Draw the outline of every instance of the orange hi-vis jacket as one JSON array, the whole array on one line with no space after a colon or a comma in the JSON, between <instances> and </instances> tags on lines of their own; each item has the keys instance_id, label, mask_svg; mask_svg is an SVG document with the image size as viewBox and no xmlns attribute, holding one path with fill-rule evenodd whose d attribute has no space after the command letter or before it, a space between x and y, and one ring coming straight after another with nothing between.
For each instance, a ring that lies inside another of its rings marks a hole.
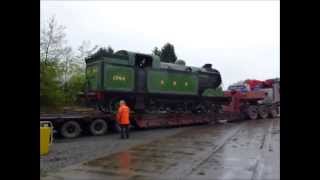
<instances>
[{"instance_id":1,"label":"orange hi-vis jacket","mask_svg":"<svg viewBox=\"0 0 320 180\"><path fill-rule=\"evenodd\" d=\"M130 123L129 120L129 115L130 111L129 107L125 105L121 105L118 110L117 117L117 122L118 120L119 124L124 125L128 125Z\"/></svg>"}]
</instances>

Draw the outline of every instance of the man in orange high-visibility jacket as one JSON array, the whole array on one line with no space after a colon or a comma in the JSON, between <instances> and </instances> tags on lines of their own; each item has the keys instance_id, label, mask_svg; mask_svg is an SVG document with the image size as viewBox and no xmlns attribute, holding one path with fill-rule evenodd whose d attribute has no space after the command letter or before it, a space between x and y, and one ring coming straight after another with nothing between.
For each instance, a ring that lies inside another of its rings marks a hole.
<instances>
[{"instance_id":1,"label":"man in orange high-visibility jacket","mask_svg":"<svg viewBox=\"0 0 320 180\"><path fill-rule=\"evenodd\" d=\"M129 138L129 125L130 123L129 118L130 110L128 106L126 104L124 100L121 100L120 102L120 106L117 113L117 120L120 125L121 131L121 139L124 139L124 133L126 136L126 138Z\"/></svg>"}]
</instances>

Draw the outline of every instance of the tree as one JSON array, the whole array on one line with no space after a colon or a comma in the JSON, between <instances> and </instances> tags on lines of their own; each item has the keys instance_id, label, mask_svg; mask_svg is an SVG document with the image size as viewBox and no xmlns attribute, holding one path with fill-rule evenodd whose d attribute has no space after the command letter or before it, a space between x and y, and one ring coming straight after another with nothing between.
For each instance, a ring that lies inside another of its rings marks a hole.
<instances>
[{"instance_id":1,"label":"tree","mask_svg":"<svg viewBox=\"0 0 320 180\"><path fill-rule=\"evenodd\" d=\"M107 51L108 52L112 54L114 53L114 51L111 46L108 46Z\"/></svg>"},{"instance_id":2,"label":"tree","mask_svg":"<svg viewBox=\"0 0 320 180\"><path fill-rule=\"evenodd\" d=\"M41 106L58 106L63 104L64 96L61 80L62 79L62 75L65 69L61 64L66 63L61 61L71 50L67 47L65 47L66 42L65 38L66 34L64 33L65 27L57 23L53 15L49 20L45 27L41 29L40 34L40 100Z\"/></svg>"},{"instance_id":3,"label":"tree","mask_svg":"<svg viewBox=\"0 0 320 180\"><path fill-rule=\"evenodd\" d=\"M160 59L162 62L166 62L173 63L177 60L177 57L174 50L174 46L172 44L168 43L166 43L161 50L161 54Z\"/></svg>"},{"instance_id":4,"label":"tree","mask_svg":"<svg viewBox=\"0 0 320 180\"><path fill-rule=\"evenodd\" d=\"M89 41L83 41L81 45L79 46L78 51L78 56L77 54L75 63L79 65L80 67L80 69L79 70L84 72L85 70L85 58L89 57L90 56L97 50L99 46L97 45L96 45L93 47L91 47L91 42Z\"/></svg>"},{"instance_id":5,"label":"tree","mask_svg":"<svg viewBox=\"0 0 320 180\"><path fill-rule=\"evenodd\" d=\"M158 47L156 47L152 50L152 54L160 57L161 55L161 50L158 49Z\"/></svg>"},{"instance_id":6,"label":"tree","mask_svg":"<svg viewBox=\"0 0 320 180\"><path fill-rule=\"evenodd\" d=\"M61 88L61 84L58 77L61 72L61 70L58 65L57 62L46 62L46 64L44 61L40 62L40 70L41 68L40 75L40 103L41 107L56 107L62 105L64 97L63 92Z\"/></svg>"},{"instance_id":7,"label":"tree","mask_svg":"<svg viewBox=\"0 0 320 180\"><path fill-rule=\"evenodd\" d=\"M102 47L97 50L99 51L97 51L87 58L92 59L90 58L94 59L103 57L107 56L111 54L113 54L114 50L110 47L112 46L108 46L107 50L105 47Z\"/></svg>"},{"instance_id":8,"label":"tree","mask_svg":"<svg viewBox=\"0 0 320 180\"><path fill-rule=\"evenodd\" d=\"M81 45L80 45L78 49L79 53L80 54L76 57L79 59L84 60L85 58L86 57L87 57L93 54L93 52L97 50L98 49L98 45L96 45L93 47L91 47L91 42L89 41L83 41Z\"/></svg>"},{"instance_id":9,"label":"tree","mask_svg":"<svg viewBox=\"0 0 320 180\"><path fill-rule=\"evenodd\" d=\"M63 71L63 78L61 82L64 84L68 81L71 66L70 68L71 65L72 67L73 54L72 49L71 47L67 47L67 49L66 47L62 53L63 57L64 55L62 62L60 63L62 71Z\"/></svg>"},{"instance_id":10,"label":"tree","mask_svg":"<svg viewBox=\"0 0 320 180\"><path fill-rule=\"evenodd\" d=\"M98 47L90 48L90 42L84 41L78 49L80 51L75 53L71 47L67 46L66 41L65 27L57 23L54 16L49 19L49 20L45 27L41 29L40 34L40 102L41 108L45 107L54 108L66 105L71 104L75 101L76 92L84 90L85 78L85 68L84 57L90 55Z\"/></svg>"},{"instance_id":11,"label":"tree","mask_svg":"<svg viewBox=\"0 0 320 180\"><path fill-rule=\"evenodd\" d=\"M54 16L52 16L49 20L47 27L41 30L40 37L40 55L41 59L39 59L45 63L43 64L46 64L50 61L57 61L60 57L61 59L61 55L64 50L64 45L66 42L65 38L66 34L64 33L65 27L66 26L58 25L57 22Z\"/></svg>"},{"instance_id":12,"label":"tree","mask_svg":"<svg viewBox=\"0 0 320 180\"><path fill-rule=\"evenodd\" d=\"M64 103L67 104L73 104L77 101L77 97L78 93L83 91L85 88L86 83L85 85L86 80L85 73L81 72L74 72L70 77L65 85L64 94L65 99Z\"/></svg>"},{"instance_id":13,"label":"tree","mask_svg":"<svg viewBox=\"0 0 320 180\"><path fill-rule=\"evenodd\" d=\"M79 46L78 51L76 56L74 52L73 52L71 48L67 48L64 55L65 59L63 64L63 70L64 75L63 84L63 88L65 104L66 104L70 105L75 103L77 99L77 95L79 92L83 92L85 89L86 80L85 75L85 57L90 56L98 47L97 45L91 48L90 41L83 41L81 45Z\"/></svg>"}]
</instances>

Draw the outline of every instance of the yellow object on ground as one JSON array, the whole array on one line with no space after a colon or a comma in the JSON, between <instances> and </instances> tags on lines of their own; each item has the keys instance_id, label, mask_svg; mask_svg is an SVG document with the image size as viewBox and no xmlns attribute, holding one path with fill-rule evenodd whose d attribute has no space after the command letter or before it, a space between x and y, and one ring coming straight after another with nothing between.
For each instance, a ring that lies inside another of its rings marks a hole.
<instances>
[{"instance_id":1,"label":"yellow object on ground","mask_svg":"<svg viewBox=\"0 0 320 180\"><path fill-rule=\"evenodd\" d=\"M40 155L45 155L49 153L49 149L52 143L53 139L53 126L51 122L47 121L42 121L44 122L40 122Z\"/></svg>"}]
</instances>

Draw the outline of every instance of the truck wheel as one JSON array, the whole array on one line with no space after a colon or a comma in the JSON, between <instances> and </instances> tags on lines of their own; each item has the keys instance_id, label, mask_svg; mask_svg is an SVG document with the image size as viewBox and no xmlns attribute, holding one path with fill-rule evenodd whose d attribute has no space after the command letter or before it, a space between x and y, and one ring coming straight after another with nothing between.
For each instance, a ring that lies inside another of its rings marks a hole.
<instances>
[{"instance_id":1,"label":"truck wheel","mask_svg":"<svg viewBox=\"0 0 320 180\"><path fill-rule=\"evenodd\" d=\"M101 119L97 119L93 121L92 121L90 125L90 130L91 134L97 136L105 134L107 132L108 126L105 120Z\"/></svg>"},{"instance_id":2,"label":"truck wheel","mask_svg":"<svg viewBox=\"0 0 320 180\"><path fill-rule=\"evenodd\" d=\"M254 120L256 120L258 117L258 111L256 106L249 106L247 110L247 114L249 118L249 119Z\"/></svg>"},{"instance_id":3,"label":"truck wheel","mask_svg":"<svg viewBox=\"0 0 320 180\"><path fill-rule=\"evenodd\" d=\"M60 132L61 130L61 135L66 138L75 138L79 136L81 132L81 128L78 122L74 121L68 121L64 123L61 127Z\"/></svg>"},{"instance_id":4,"label":"truck wheel","mask_svg":"<svg viewBox=\"0 0 320 180\"><path fill-rule=\"evenodd\" d=\"M270 118L276 118L278 113L277 114L277 109L273 108L270 110L270 115L269 113Z\"/></svg>"},{"instance_id":5,"label":"truck wheel","mask_svg":"<svg viewBox=\"0 0 320 180\"><path fill-rule=\"evenodd\" d=\"M263 119L266 119L268 116L268 108L264 106L259 106L258 108L258 112L259 116Z\"/></svg>"}]
</instances>

